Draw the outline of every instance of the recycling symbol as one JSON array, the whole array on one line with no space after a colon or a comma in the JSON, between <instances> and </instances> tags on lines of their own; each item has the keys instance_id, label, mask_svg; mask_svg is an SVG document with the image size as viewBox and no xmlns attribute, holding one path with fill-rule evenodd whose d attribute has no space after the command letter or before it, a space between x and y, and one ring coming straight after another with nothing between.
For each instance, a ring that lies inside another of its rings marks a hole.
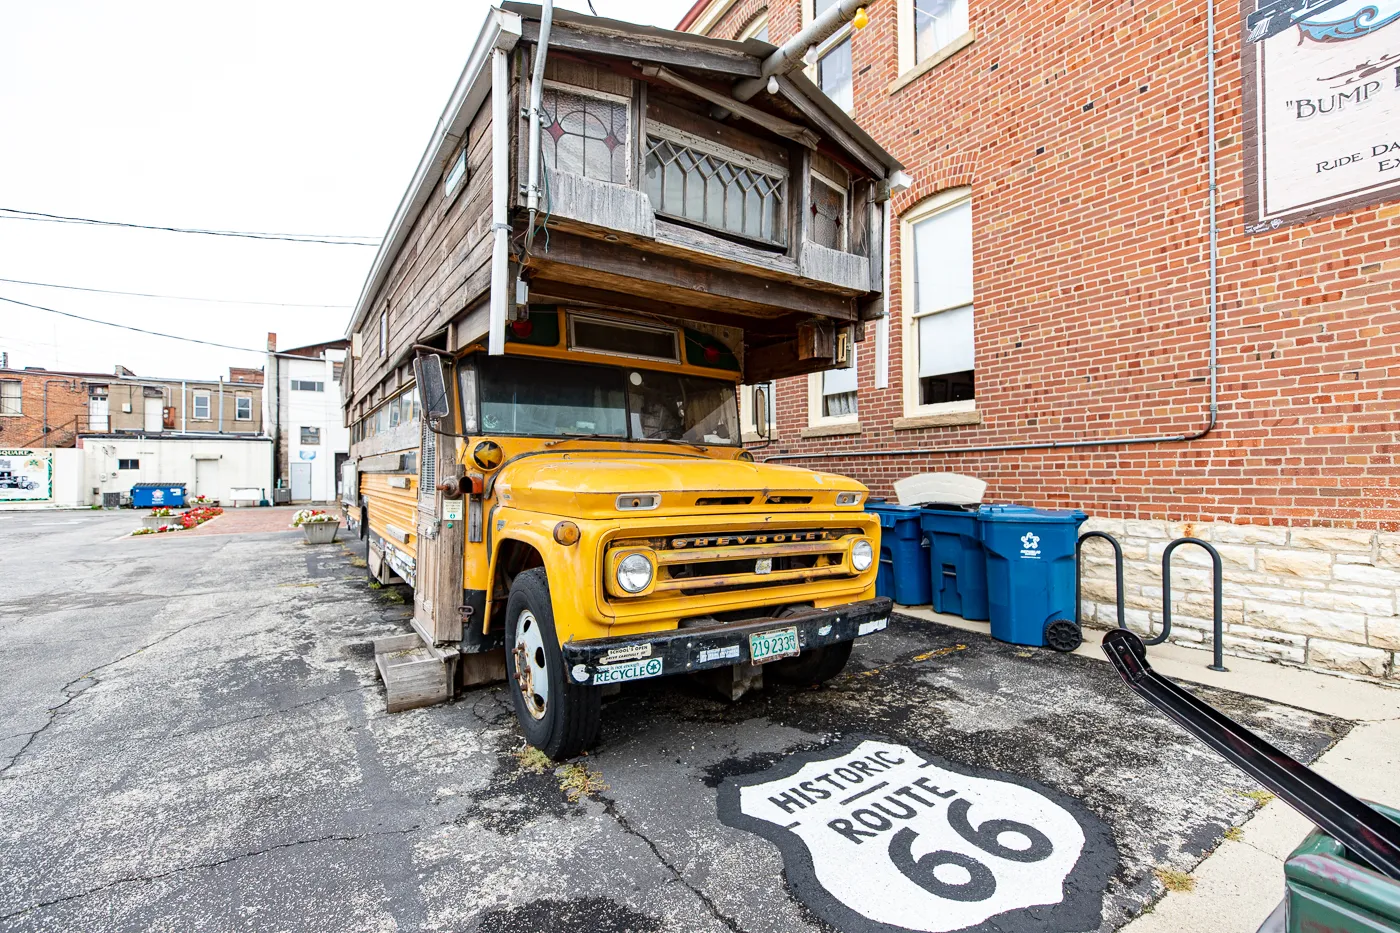
<instances>
[{"instance_id":1,"label":"recycling symbol","mask_svg":"<svg viewBox=\"0 0 1400 933\"><path fill-rule=\"evenodd\" d=\"M1029 550L1034 550L1038 549L1040 537L1032 532L1028 532L1020 538L1023 548Z\"/></svg>"}]
</instances>

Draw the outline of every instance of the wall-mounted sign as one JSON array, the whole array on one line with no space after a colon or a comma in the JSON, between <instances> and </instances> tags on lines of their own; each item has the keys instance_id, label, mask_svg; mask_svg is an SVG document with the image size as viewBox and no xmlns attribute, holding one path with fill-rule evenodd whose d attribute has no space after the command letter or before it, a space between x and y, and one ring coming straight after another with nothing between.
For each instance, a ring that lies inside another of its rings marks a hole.
<instances>
[{"instance_id":1,"label":"wall-mounted sign","mask_svg":"<svg viewBox=\"0 0 1400 933\"><path fill-rule=\"evenodd\" d=\"M51 451L32 449L0 449L0 501L44 501L52 498L53 455Z\"/></svg>"},{"instance_id":2,"label":"wall-mounted sign","mask_svg":"<svg viewBox=\"0 0 1400 933\"><path fill-rule=\"evenodd\" d=\"M1247 232L1256 233L1400 197L1400 24L1400 0L1243 0L1244 144Z\"/></svg>"},{"instance_id":3,"label":"wall-mounted sign","mask_svg":"<svg viewBox=\"0 0 1400 933\"><path fill-rule=\"evenodd\" d=\"M1118 862L1110 831L1097 817L1068 797L1005 774L974 772L898 744L869 740L785 759L769 771L725 780L719 791L719 816L725 824L763 835L781 849L788 882L807 906L834 927L852 933L950 933L956 931L1012 933L1099 929L1104 890Z\"/></svg>"},{"instance_id":4,"label":"wall-mounted sign","mask_svg":"<svg viewBox=\"0 0 1400 933\"><path fill-rule=\"evenodd\" d=\"M442 519L445 521L462 521L464 516L463 499L444 499L442 503L443 511Z\"/></svg>"},{"instance_id":5,"label":"wall-mounted sign","mask_svg":"<svg viewBox=\"0 0 1400 933\"><path fill-rule=\"evenodd\" d=\"M304 461L314 460L316 458L317 452L313 450L302 449L298 451L299 458Z\"/></svg>"}]
</instances>

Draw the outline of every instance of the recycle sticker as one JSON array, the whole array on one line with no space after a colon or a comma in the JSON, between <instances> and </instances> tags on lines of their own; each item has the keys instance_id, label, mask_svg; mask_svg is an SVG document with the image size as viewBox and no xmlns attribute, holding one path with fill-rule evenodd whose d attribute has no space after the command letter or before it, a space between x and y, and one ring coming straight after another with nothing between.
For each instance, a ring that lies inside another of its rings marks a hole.
<instances>
[{"instance_id":1,"label":"recycle sticker","mask_svg":"<svg viewBox=\"0 0 1400 933\"><path fill-rule=\"evenodd\" d=\"M793 892L818 916L844 931L947 933L1031 933L1099 929L1104 890L1118 860L1108 827L1071 798L1013 776L990 772L976 773L902 745L874 740L787 758L768 772L726 779L719 790L719 817L725 824L759 834L779 846Z\"/></svg>"}]
</instances>

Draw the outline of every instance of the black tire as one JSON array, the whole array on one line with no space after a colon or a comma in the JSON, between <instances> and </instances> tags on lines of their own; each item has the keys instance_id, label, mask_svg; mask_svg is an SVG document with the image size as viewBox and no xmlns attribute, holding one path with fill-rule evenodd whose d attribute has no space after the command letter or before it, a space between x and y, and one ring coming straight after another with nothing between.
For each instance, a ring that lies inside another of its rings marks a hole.
<instances>
[{"instance_id":1,"label":"black tire","mask_svg":"<svg viewBox=\"0 0 1400 933\"><path fill-rule=\"evenodd\" d=\"M367 508L362 506L359 512L359 526L357 530L361 540L367 540L369 535L368 526L368 512Z\"/></svg>"},{"instance_id":2,"label":"black tire","mask_svg":"<svg viewBox=\"0 0 1400 933\"><path fill-rule=\"evenodd\" d=\"M554 624L548 580L542 567L521 572L513 581L506 609L505 640L508 683L516 716L528 743L555 760L572 758L596 742L600 731L601 709L601 688L577 684L567 676ZM547 675L547 697L532 691L530 701L526 697L524 683L542 672ZM537 627L536 655L532 664L526 654L526 641L533 640L531 626ZM523 663L528 670L525 679L518 674L517 665Z\"/></svg>"},{"instance_id":3,"label":"black tire","mask_svg":"<svg viewBox=\"0 0 1400 933\"><path fill-rule=\"evenodd\" d=\"M832 644L805 652L795 657L771 662L764 666L765 682L802 686L813 686L821 684L841 673L851 656L854 641L846 641Z\"/></svg>"},{"instance_id":4,"label":"black tire","mask_svg":"<svg viewBox=\"0 0 1400 933\"><path fill-rule=\"evenodd\" d=\"M1082 633L1080 627L1073 622L1066 620L1054 620L1047 624L1044 635L1045 644L1058 652L1071 652L1078 648L1082 642Z\"/></svg>"}]
</instances>

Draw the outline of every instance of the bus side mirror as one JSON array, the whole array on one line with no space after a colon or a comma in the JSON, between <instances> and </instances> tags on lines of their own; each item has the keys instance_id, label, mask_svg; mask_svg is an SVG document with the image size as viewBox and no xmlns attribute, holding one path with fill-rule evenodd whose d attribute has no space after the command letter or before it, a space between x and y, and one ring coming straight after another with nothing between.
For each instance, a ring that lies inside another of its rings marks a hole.
<instances>
[{"instance_id":1,"label":"bus side mirror","mask_svg":"<svg viewBox=\"0 0 1400 933\"><path fill-rule=\"evenodd\" d=\"M768 387L763 385L753 387L752 403L756 433L761 437L768 438L771 427L769 423L768 392Z\"/></svg>"},{"instance_id":2,"label":"bus side mirror","mask_svg":"<svg viewBox=\"0 0 1400 933\"><path fill-rule=\"evenodd\" d=\"M413 367L425 420L435 421L450 415L449 399L441 357L434 354L424 354L414 358Z\"/></svg>"}]
</instances>

